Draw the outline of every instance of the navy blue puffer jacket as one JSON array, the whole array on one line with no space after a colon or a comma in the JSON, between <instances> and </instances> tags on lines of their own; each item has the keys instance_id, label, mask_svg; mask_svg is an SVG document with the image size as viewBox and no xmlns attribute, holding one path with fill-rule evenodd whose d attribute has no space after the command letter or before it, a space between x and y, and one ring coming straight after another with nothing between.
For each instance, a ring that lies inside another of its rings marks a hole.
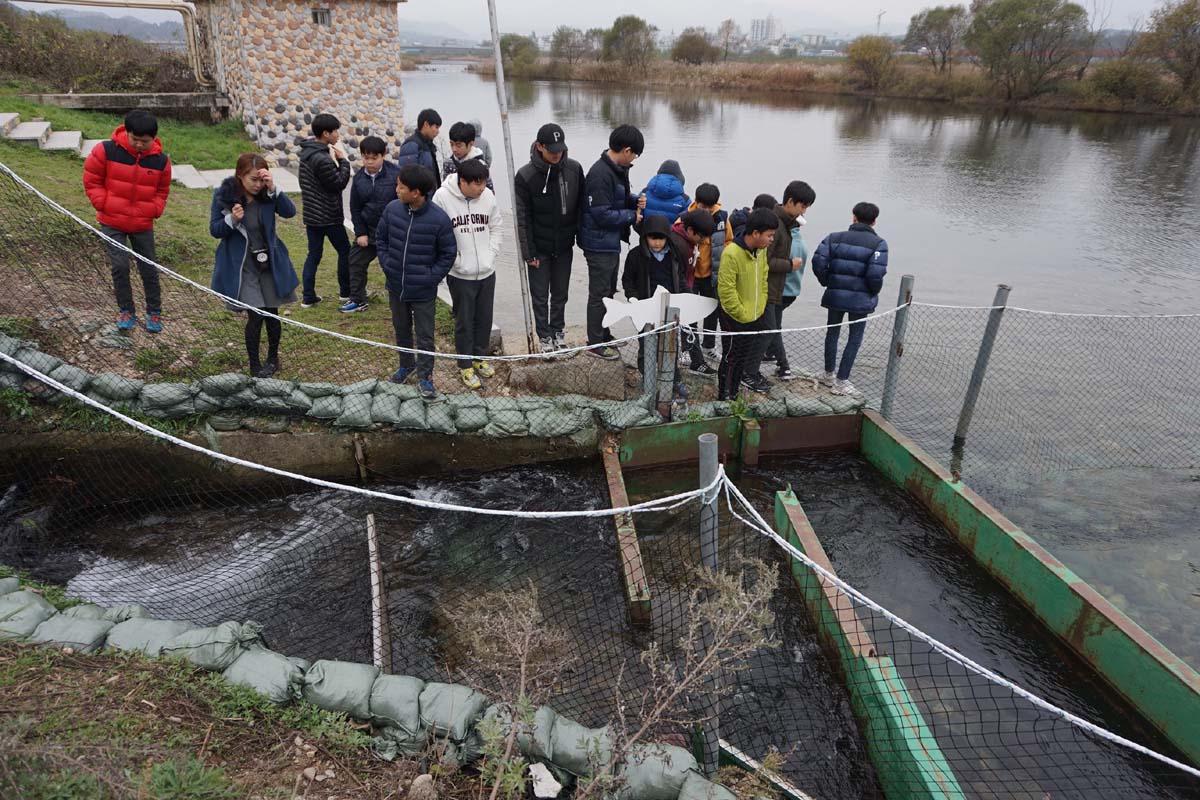
<instances>
[{"instance_id":1,"label":"navy blue puffer jacket","mask_svg":"<svg viewBox=\"0 0 1200 800\"><path fill-rule=\"evenodd\" d=\"M445 212L428 200L414 212L398 199L391 202L385 209L376 232L376 243L378 258L386 279L387 289L401 300L408 302L423 302L435 299L438 285L448 274L457 256L457 246L451 221Z\"/></svg>"},{"instance_id":2,"label":"navy blue puffer jacket","mask_svg":"<svg viewBox=\"0 0 1200 800\"><path fill-rule=\"evenodd\" d=\"M586 252L620 253L621 241L629 242L631 227L636 219L637 198L631 192L627 167L620 167L613 163L605 151L588 172L585 181L585 203L578 238L579 247Z\"/></svg>"},{"instance_id":3,"label":"navy blue puffer jacket","mask_svg":"<svg viewBox=\"0 0 1200 800\"><path fill-rule=\"evenodd\" d=\"M855 314L869 314L875 311L886 273L888 261L888 247L886 241L877 235L872 226L856 222L846 231L834 233L827 236L814 253L811 260L812 271L821 285L827 287L822 299L822 306Z\"/></svg>"}]
</instances>

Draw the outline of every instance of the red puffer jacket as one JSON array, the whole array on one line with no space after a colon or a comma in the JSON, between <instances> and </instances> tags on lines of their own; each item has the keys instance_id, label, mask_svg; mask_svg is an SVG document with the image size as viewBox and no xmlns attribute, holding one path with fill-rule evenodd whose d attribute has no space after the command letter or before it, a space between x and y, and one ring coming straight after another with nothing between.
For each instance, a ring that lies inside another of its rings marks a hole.
<instances>
[{"instance_id":1,"label":"red puffer jacket","mask_svg":"<svg viewBox=\"0 0 1200 800\"><path fill-rule=\"evenodd\" d=\"M169 159L162 149L161 143L156 137L148 152L138 154L130 144L124 126L118 126L110 139L96 145L85 161L83 180L86 193L97 214L97 222L127 233L134 233L151 230L155 220L163 214L170 189L171 169Z\"/></svg>"}]
</instances>

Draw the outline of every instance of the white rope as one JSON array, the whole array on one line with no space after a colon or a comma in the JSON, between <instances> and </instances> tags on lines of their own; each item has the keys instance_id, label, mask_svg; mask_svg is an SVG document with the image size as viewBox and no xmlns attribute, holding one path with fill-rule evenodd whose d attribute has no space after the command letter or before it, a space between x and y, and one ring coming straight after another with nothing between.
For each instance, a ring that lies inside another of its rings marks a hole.
<instances>
[{"instance_id":1,"label":"white rope","mask_svg":"<svg viewBox=\"0 0 1200 800\"><path fill-rule=\"evenodd\" d=\"M482 356L447 353L402 347L394 344L366 339L311 325L291 318L270 313L220 293L137 253L126 245L111 238L47 196L18 175L1 161L0 169L18 184L35 195L53 209L64 215L111 247L124 251L138 260L151 265L163 274L228 304L315 333L346 341L401 353L431 356L444 359L486 361L557 360L593 349L599 345L587 345L544 353L496 356ZM672 322L651 330L603 343L608 346L614 346L633 341L675 327Z\"/></svg>"},{"instance_id":2,"label":"white rope","mask_svg":"<svg viewBox=\"0 0 1200 800\"><path fill-rule=\"evenodd\" d=\"M694 490L625 507L593 510L547 511L504 510L462 506L402 496L306 476L220 453L178 438L131 418L80 393L0 351L0 359L39 381L83 404L99 410L150 436L223 462L325 488L348 492L375 499L385 500L434 510L486 515L490 516L545 519L607 517L640 512L672 510L719 489L724 469L711 484Z\"/></svg>"},{"instance_id":3,"label":"white rope","mask_svg":"<svg viewBox=\"0 0 1200 800\"><path fill-rule=\"evenodd\" d=\"M950 660L990 681L1002 686L1041 709L1110 742L1120 745L1200 779L1200 770L1166 756L1096 725L1066 710L1054 705L983 666L929 635L886 609L818 564L780 535L768 524L750 502L730 480L725 479L724 484L727 504L732 515L746 525L771 539L791 556L801 562L849 596L904 630ZM734 509L731 496L732 494L756 521L747 520Z\"/></svg>"}]
</instances>

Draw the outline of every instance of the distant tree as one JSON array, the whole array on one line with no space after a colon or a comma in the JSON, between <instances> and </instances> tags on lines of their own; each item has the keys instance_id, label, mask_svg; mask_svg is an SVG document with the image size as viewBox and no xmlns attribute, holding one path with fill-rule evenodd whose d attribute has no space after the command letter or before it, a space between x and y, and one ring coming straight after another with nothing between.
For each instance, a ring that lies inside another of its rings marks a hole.
<instances>
[{"instance_id":1,"label":"distant tree","mask_svg":"<svg viewBox=\"0 0 1200 800\"><path fill-rule=\"evenodd\" d=\"M1083 39L1081 56L1076 71L1076 80L1082 81L1091 63L1100 44L1105 38L1105 33L1112 10L1112 0L1089 0L1088 7L1088 27Z\"/></svg>"},{"instance_id":2,"label":"distant tree","mask_svg":"<svg viewBox=\"0 0 1200 800\"><path fill-rule=\"evenodd\" d=\"M586 56L588 52L588 43L585 33L580 29L567 26L559 26L555 31L552 37L550 54L552 58L565 61L569 64L573 65Z\"/></svg>"},{"instance_id":3,"label":"distant tree","mask_svg":"<svg viewBox=\"0 0 1200 800\"><path fill-rule=\"evenodd\" d=\"M603 44L603 60L618 62L631 67L645 67L657 54L655 36L657 29L641 18L633 15L625 15L615 19L612 28L605 33Z\"/></svg>"},{"instance_id":4,"label":"distant tree","mask_svg":"<svg viewBox=\"0 0 1200 800\"><path fill-rule=\"evenodd\" d=\"M723 61L728 61L730 50L737 47L743 36L741 31L734 19L730 18L723 21L717 30L716 39L716 45L721 49Z\"/></svg>"},{"instance_id":5,"label":"distant tree","mask_svg":"<svg viewBox=\"0 0 1200 800\"><path fill-rule=\"evenodd\" d=\"M886 86L894 76L895 62L895 44L890 38L882 36L860 36L847 46L846 54L851 72L857 77L859 85L868 91L875 92Z\"/></svg>"},{"instance_id":6,"label":"distant tree","mask_svg":"<svg viewBox=\"0 0 1200 800\"><path fill-rule=\"evenodd\" d=\"M955 6L940 6L924 9L912 17L905 41L906 46L912 49L926 48L928 52L927 56L935 70L940 74L952 72L954 54L959 47L969 25L970 19L967 9L960 5Z\"/></svg>"},{"instance_id":7,"label":"distant tree","mask_svg":"<svg viewBox=\"0 0 1200 800\"><path fill-rule=\"evenodd\" d=\"M1153 11L1147 29L1140 37L1134 48L1135 54L1158 60L1171 73L1178 79L1181 91L1190 101L1200 99L1200 0L1181 0L1171 2Z\"/></svg>"},{"instance_id":8,"label":"distant tree","mask_svg":"<svg viewBox=\"0 0 1200 800\"><path fill-rule=\"evenodd\" d=\"M532 72L540 53L537 43L533 38L516 34L504 34L500 40L501 57L506 72L516 76L528 75Z\"/></svg>"},{"instance_id":9,"label":"distant tree","mask_svg":"<svg viewBox=\"0 0 1200 800\"><path fill-rule=\"evenodd\" d=\"M602 56L604 40L608 32L605 28L590 28L585 33L585 38L587 50L586 56L590 59L596 61L600 60Z\"/></svg>"},{"instance_id":10,"label":"distant tree","mask_svg":"<svg viewBox=\"0 0 1200 800\"><path fill-rule=\"evenodd\" d=\"M703 28L691 27L684 30L675 42L670 54L673 61L681 62L695 65L717 61L721 54L720 48L710 42Z\"/></svg>"},{"instance_id":11,"label":"distant tree","mask_svg":"<svg viewBox=\"0 0 1200 800\"><path fill-rule=\"evenodd\" d=\"M1083 7L1067 0L989 0L981 4L972 21L964 41L993 80L1003 88L1006 100L1026 99L1040 94L1078 63L1088 31L1088 15Z\"/></svg>"}]
</instances>

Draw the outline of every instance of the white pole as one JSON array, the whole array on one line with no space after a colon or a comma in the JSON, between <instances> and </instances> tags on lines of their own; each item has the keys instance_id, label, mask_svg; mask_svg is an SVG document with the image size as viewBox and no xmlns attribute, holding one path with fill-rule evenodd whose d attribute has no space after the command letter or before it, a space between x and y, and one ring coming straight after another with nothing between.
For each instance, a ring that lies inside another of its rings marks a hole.
<instances>
[{"instance_id":1,"label":"white pole","mask_svg":"<svg viewBox=\"0 0 1200 800\"><path fill-rule=\"evenodd\" d=\"M500 43L500 35L497 17L495 0L488 0L488 7L494 54L496 88L500 112L509 185L515 192L515 170L504 71ZM518 269L522 298L522 307L526 331L528 353L540 352L531 314L531 305L527 269L526 265L521 261L518 247ZM515 202L510 214L514 231L516 225Z\"/></svg>"},{"instance_id":2,"label":"white pole","mask_svg":"<svg viewBox=\"0 0 1200 800\"><path fill-rule=\"evenodd\" d=\"M390 672L390 646L386 620L386 600L384 591L382 566L379 557L379 549L374 515L370 512L367 516L367 538L371 580L373 665L386 672Z\"/></svg>"}]
</instances>

